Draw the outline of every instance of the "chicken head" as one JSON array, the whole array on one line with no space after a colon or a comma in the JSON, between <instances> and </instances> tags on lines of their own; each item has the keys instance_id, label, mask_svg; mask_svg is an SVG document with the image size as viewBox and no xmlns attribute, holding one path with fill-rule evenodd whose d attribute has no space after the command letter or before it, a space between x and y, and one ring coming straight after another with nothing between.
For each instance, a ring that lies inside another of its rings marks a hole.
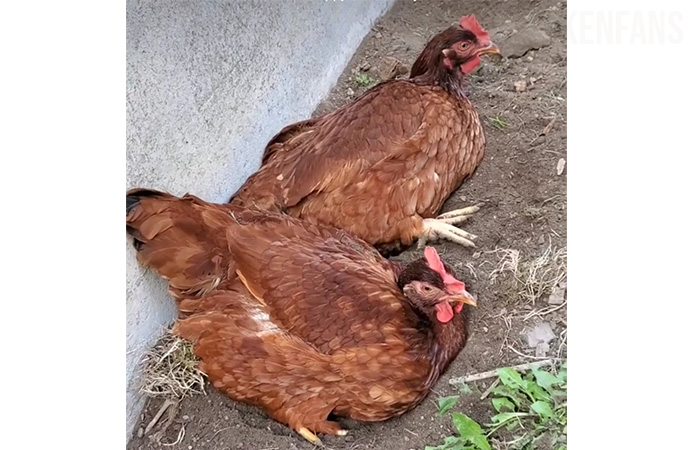
<instances>
[{"instance_id":1,"label":"chicken head","mask_svg":"<svg viewBox=\"0 0 696 450\"><path fill-rule=\"evenodd\" d=\"M456 313L460 313L465 303L476 307L476 300L466 289L465 283L456 278L452 269L441 260L436 250L432 247L426 247L423 258L414 261L405 267L399 278L399 285L408 301L419 311L429 318L434 319L443 324L450 322Z\"/></svg>"}]
</instances>

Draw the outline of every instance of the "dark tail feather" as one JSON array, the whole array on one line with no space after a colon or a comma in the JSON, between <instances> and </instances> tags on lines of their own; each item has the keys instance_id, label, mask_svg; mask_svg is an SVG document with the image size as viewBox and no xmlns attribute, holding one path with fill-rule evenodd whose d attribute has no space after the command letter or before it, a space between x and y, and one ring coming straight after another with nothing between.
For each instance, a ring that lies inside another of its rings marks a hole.
<instances>
[{"instance_id":1,"label":"dark tail feather","mask_svg":"<svg viewBox=\"0 0 696 450\"><path fill-rule=\"evenodd\" d=\"M126 198L126 213L129 214L134 208L138 206L142 198L151 198L164 197L168 197L171 195L158 191L149 189L141 188L136 188L128 191Z\"/></svg>"}]
</instances>

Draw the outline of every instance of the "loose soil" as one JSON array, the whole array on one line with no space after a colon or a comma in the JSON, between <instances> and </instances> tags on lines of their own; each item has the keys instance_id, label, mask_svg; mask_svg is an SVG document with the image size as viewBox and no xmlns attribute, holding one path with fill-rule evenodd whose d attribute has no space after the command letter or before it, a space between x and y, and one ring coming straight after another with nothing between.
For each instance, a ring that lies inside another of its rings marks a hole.
<instances>
[{"instance_id":1,"label":"loose soil","mask_svg":"<svg viewBox=\"0 0 696 450\"><path fill-rule=\"evenodd\" d=\"M566 306L540 316L532 313L549 311L546 294L534 302L520 296L511 275L490 278L503 253L494 249L518 249L521 261L532 261L549 247L566 248L566 170L558 175L558 160L566 157L566 3L546 0L470 0L444 0L426 1L398 0L390 11L378 21L362 43L328 98L318 108L315 114L331 111L357 97L368 88L364 80L385 78L395 60L409 67L430 38L465 14L475 14L495 43L514 42L517 31L530 27L550 36L550 45L528 52L521 57L496 61L486 59L471 79L469 96L479 112L487 137L486 155L479 169L447 200L443 212L485 201L485 207L460 227L478 236L477 249L465 248L444 241L436 246L444 259L456 266L459 274L479 300L479 306L471 314L469 343L423 403L402 417L375 425L341 421L350 433L343 438L322 436L325 446L335 449L373 449L396 450L421 449L426 445L436 445L454 432L449 414L439 417L435 406L438 396L453 395L459 392L447 382L451 378L534 360L513 351L533 356L535 350L528 347L524 332L542 320L550 323L556 335L546 355L565 358ZM184 436L180 443L164 448L221 450L236 449L310 449L314 447L286 427L267 418L260 410L236 403L206 385L206 394L189 397L179 403L176 417L159 444L150 439L164 420L146 436L138 436L160 408L163 399L149 400L128 450L159 448L176 440L184 426ZM474 392L463 396L455 410L464 412L484 424L490 417L490 400L477 400L493 379L470 384ZM415 248L397 257L405 261L416 258Z\"/></svg>"}]
</instances>

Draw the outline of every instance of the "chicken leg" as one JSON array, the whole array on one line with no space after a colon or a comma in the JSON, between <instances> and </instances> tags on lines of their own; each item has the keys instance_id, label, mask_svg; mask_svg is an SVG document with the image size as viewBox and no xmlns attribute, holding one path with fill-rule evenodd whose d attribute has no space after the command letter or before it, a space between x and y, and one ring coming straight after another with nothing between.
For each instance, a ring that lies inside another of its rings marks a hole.
<instances>
[{"instance_id":1,"label":"chicken leg","mask_svg":"<svg viewBox=\"0 0 696 450\"><path fill-rule=\"evenodd\" d=\"M473 241L478 237L454 226L456 224L462 223L479 210L482 205L478 204L473 206L446 212L434 218L423 219L423 229L418 239L418 248L421 249L427 242L431 242L441 238L447 239L464 246L471 247L476 247Z\"/></svg>"}]
</instances>

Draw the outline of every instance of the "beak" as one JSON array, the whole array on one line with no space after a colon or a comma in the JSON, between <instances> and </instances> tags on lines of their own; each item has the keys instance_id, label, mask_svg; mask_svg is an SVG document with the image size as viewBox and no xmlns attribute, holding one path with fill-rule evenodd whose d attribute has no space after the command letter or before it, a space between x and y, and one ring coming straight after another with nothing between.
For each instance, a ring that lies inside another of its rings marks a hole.
<instances>
[{"instance_id":1,"label":"beak","mask_svg":"<svg viewBox=\"0 0 696 450\"><path fill-rule=\"evenodd\" d=\"M501 56L502 56L499 49L497 45L491 42L490 41L487 45L480 47L477 53L478 55L489 54L495 54Z\"/></svg>"},{"instance_id":2,"label":"beak","mask_svg":"<svg viewBox=\"0 0 696 450\"><path fill-rule=\"evenodd\" d=\"M476 299L469 293L466 290L457 294L451 295L448 299L450 303L462 303L470 305L476 307L477 303Z\"/></svg>"}]
</instances>

